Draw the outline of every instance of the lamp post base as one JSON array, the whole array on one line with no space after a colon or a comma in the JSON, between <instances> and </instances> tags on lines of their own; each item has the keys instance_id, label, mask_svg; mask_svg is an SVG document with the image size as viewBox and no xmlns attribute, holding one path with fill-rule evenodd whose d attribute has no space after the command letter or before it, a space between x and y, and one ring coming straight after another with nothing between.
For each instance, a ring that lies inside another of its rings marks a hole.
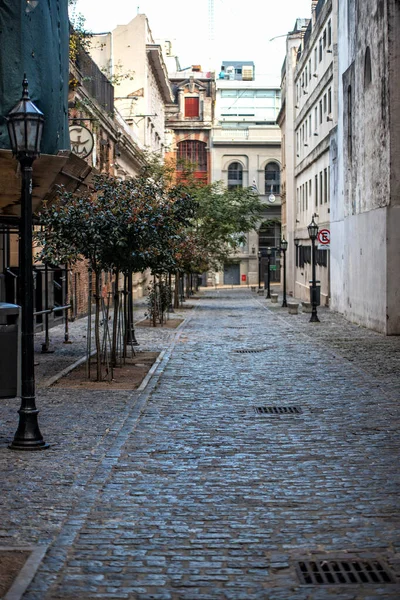
<instances>
[{"instance_id":1,"label":"lamp post base","mask_svg":"<svg viewBox=\"0 0 400 600\"><path fill-rule=\"evenodd\" d=\"M31 451L44 450L49 448L49 444L44 441L38 426L37 416L39 411L37 409L21 408L19 411L19 425L15 435L14 439L8 447L10 450L25 451Z\"/></svg>"},{"instance_id":2,"label":"lamp post base","mask_svg":"<svg viewBox=\"0 0 400 600\"><path fill-rule=\"evenodd\" d=\"M310 320L310 322L320 322L320 321L316 313L312 313Z\"/></svg>"}]
</instances>

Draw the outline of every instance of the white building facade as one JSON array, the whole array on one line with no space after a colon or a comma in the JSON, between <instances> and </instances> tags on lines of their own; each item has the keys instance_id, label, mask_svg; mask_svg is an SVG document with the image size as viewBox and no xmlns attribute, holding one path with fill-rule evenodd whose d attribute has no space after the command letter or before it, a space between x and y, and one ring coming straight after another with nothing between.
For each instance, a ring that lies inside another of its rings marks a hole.
<instances>
[{"instance_id":1,"label":"white building facade","mask_svg":"<svg viewBox=\"0 0 400 600\"><path fill-rule=\"evenodd\" d=\"M400 335L400 162L399 158L400 138L400 41L398 33L400 20L400 4L394 0L383 3L377 0L339 2L338 27L339 86L338 91L338 123L336 135L332 136L331 153L331 205L331 268L332 308L345 315L349 320L389 335Z\"/></svg>"},{"instance_id":2,"label":"white building facade","mask_svg":"<svg viewBox=\"0 0 400 600\"><path fill-rule=\"evenodd\" d=\"M240 63L227 64L228 78L223 78L223 70L216 82L216 94L215 123L212 134L212 181L223 181L229 189L236 187L251 187L258 192L265 205L265 210L259 230L248 233L246 242L232 260L224 266L224 272L217 275L217 283L237 285L258 285L260 270L260 283L264 282L266 271L266 260L262 258L259 271L258 252L268 247L277 248L280 242L280 209L281 133L276 121L280 106L280 89L262 85L252 78L254 71L250 62L242 68ZM280 257L274 253L271 260L272 268L272 280L279 280ZM243 75L248 78L243 80Z\"/></svg>"},{"instance_id":3,"label":"white building facade","mask_svg":"<svg viewBox=\"0 0 400 600\"><path fill-rule=\"evenodd\" d=\"M320 230L325 230L326 234L324 241L329 238L330 226L330 135L337 122L336 100L337 78L336 53L337 26L337 0L321 0L312 3L312 17L302 39L297 55L293 87L295 108L294 119L293 143L295 154L294 171L286 176L294 179L293 194L291 199L294 219L294 228L287 233L295 245L295 278L293 295L308 302L312 267L311 262L311 244L307 228L314 216ZM328 305L330 296L329 247L317 242L316 259L316 275L321 287L321 304ZM293 227L293 220L289 225Z\"/></svg>"}]
</instances>

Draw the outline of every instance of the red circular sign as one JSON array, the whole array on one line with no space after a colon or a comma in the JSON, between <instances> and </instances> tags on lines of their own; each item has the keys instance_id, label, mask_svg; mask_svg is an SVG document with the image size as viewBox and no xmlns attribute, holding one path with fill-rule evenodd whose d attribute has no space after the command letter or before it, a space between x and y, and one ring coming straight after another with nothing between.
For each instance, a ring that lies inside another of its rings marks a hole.
<instances>
[{"instance_id":1,"label":"red circular sign","mask_svg":"<svg viewBox=\"0 0 400 600\"><path fill-rule=\"evenodd\" d=\"M330 230L326 229L321 229L318 233L317 238L318 240L321 245L329 245L330 243Z\"/></svg>"}]
</instances>

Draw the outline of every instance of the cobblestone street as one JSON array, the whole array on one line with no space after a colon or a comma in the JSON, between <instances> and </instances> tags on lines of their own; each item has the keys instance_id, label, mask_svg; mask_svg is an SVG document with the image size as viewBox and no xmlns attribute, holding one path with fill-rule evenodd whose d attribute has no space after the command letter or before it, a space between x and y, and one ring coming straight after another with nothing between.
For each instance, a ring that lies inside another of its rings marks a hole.
<instances>
[{"instance_id":1,"label":"cobblestone street","mask_svg":"<svg viewBox=\"0 0 400 600\"><path fill-rule=\"evenodd\" d=\"M327 309L319 308L320 324L309 323L309 314L288 315L287 310L245 290L205 290L185 313L186 321L178 330L142 330L143 347L166 351L145 391L92 392L46 388L38 390L40 428L51 449L37 453L17 453L6 449L16 426L18 401L3 403L0 436L0 465L3 475L0 515L1 546L45 545L48 549L23 599L30 600L109 598L148 600L319 600L400 599L399 445L400 338L389 338L353 325ZM309 585L300 582L295 565L315 559L335 560L344 556L383 561L395 576L393 584ZM257 413L258 407L285 407L289 412Z\"/></svg>"}]
</instances>

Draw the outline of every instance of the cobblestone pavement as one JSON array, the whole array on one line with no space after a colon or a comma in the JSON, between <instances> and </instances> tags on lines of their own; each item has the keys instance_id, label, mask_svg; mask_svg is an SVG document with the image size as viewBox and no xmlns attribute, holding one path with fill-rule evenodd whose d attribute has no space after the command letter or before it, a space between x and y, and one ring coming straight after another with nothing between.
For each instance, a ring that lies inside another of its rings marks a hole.
<instances>
[{"instance_id":1,"label":"cobblestone pavement","mask_svg":"<svg viewBox=\"0 0 400 600\"><path fill-rule=\"evenodd\" d=\"M0 446L0 461L7 478L2 489L1 526L4 544L42 543L50 545L45 558L24 598L30 600L105 598L193 600L299 600L400 598L400 585L301 586L295 571L296 562L317 555L328 559L346 554L384 559L400 577L398 450L398 408L400 338L387 338L355 326L326 309L320 309L321 324L309 324L309 315L288 315L286 310L244 290L206 291L180 332L165 331L150 343L168 349L146 392L84 392L41 390L40 395L42 432L47 429L51 450L23 456ZM253 409L264 406L299 407L300 414L260 415ZM16 407L5 404L6 429Z\"/></svg>"}]
</instances>

